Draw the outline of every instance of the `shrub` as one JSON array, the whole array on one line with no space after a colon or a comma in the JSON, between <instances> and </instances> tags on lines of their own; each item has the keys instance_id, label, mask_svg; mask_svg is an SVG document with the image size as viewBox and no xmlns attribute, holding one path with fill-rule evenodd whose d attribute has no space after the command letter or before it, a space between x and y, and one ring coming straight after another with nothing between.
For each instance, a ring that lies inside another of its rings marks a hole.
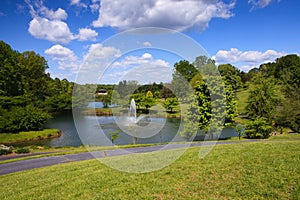
<instances>
[{"instance_id":1,"label":"shrub","mask_svg":"<svg viewBox=\"0 0 300 200\"><path fill-rule=\"evenodd\" d=\"M3 119L1 124L0 122L0 132L7 132L14 133L22 131L28 131L41 130L43 127L47 122L50 117L50 115L42 111L42 110L31 105L29 105L25 107L16 107L12 108L10 112L4 112L0 118Z\"/></svg>"},{"instance_id":2,"label":"shrub","mask_svg":"<svg viewBox=\"0 0 300 200\"><path fill-rule=\"evenodd\" d=\"M262 139L269 138L273 128L267 122L265 118L256 118L255 120L247 124L245 134L246 132L247 137L251 139Z\"/></svg>"},{"instance_id":3,"label":"shrub","mask_svg":"<svg viewBox=\"0 0 300 200\"><path fill-rule=\"evenodd\" d=\"M0 155L7 155L11 153L12 153L12 148L10 147L8 147L4 145L0 145Z\"/></svg>"},{"instance_id":4,"label":"shrub","mask_svg":"<svg viewBox=\"0 0 300 200\"><path fill-rule=\"evenodd\" d=\"M21 148L17 148L15 152L15 153L19 154L30 153L30 152L29 148L25 147Z\"/></svg>"}]
</instances>

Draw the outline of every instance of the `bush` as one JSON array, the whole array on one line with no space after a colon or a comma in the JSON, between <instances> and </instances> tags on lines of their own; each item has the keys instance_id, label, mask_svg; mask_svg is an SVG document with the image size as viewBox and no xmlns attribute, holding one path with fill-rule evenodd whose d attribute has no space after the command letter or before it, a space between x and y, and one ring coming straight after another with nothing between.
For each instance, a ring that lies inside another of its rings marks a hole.
<instances>
[{"instance_id":1,"label":"bush","mask_svg":"<svg viewBox=\"0 0 300 200\"><path fill-rule=\"evenodd\" d=\"M0 116L1 121L0 124L0 132L5 132L14 133L24 131L30 131L41 130L43 127L47 122L50 117L50 115L42 111L42 110L31 105L29 105L25 107L16 107L12 108L10 112L3 112L2 116Z\"/></svg>"},{"instance_id":2,"label":"bush","mask_svg":"<svg viewBox=\"0 0 300 200\"><path fill-rule=\"evenodd\" d=\"M11 153L12 153L12 148L10 147L8 147L4 145L0 145L0 155L7 155Z\"/></svg>"},{"instance_id":3,"label":"bush","mask_svg":"<svg viewBox=\"0 0 300 200\"><path fill-rule=\"evenodd\" d=\"M300 133L300 114L299 114L296 116L292 119L291 118L290 126L291 130L295 132Z\"/></svg>"},{"instance_id":4,"label":"bush","mask_svg":"<svg viewBox=\"0 0 300 200\"><path fill-rule=\"evenodd\" d=\"M269 138L273 128L267 122L265 118L256 118L255 120L247 124L245 134L246 132L247 137L251 139L262 139Z\"/></svg>"},{"instance_id":5,"label":"bush","mask_svg":"<svg viewBox=\"0 0 300 200\"><path fill-rule=\"evenodd\" d=\"M30 152L29 148L25 147L21 148L17 148L15 152L15 153L19 154L30 153Z\"/></svg>"}]
</instances>

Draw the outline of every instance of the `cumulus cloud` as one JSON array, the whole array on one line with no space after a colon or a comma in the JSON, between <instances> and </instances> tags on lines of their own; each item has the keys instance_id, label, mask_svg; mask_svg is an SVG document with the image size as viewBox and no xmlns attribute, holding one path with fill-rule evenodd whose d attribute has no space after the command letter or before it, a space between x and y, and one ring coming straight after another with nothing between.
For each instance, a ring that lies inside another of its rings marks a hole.
<instances>
[{"instance_id":1,"label":"cumulus cloud","mask_svg":"<svg viewBox=\"0 0 300 200\"><path fill-rule=\"evenodd\" d=\"M91 29L87 28L83 28L79 29L79 33L76 35L73 34L69 28L68 24L62 20L66 20L68 16L65 10L59 8L55 11L48 8L43 5L43 1L36 1L32 4L30 0L26 0L28 6L33 19L30 21L28 31L30 34L36 38L41 39L47 40L56 43L61 43L66 44L73 40L77 39L80 41L84 41L88 40L95 41L98 34L97 32ZM80 0L73 0L70 4L81 4Z\"/></svg>"},{"instance_id":2,"label":"cumulus cloud","mask_svg":"<svg viewBox=\"0 0 300 200\"><path fill-rule=\"evenodd\" d=\"M79 63L78 59L74 53L73 51L68 48L64 47L60 45L55 45L50 48L45 50L45 54L51 58L53 60L58 62L59 68L59 69L66 70L70 70L73 72L77 72L79 67Z\"/></svg>"},{"instance_id":3,"label":"cumulus cloud","mask_svg":"<svg viewBox=\"0 0 300 200\"><path fill-rule=\"evenodd\" d=\"M107 72L106 76L113 80L116 83L122 80L135 80L142 84L157 82L157 83L162 82L167 82L171 81L172 77L172 69L170 65L167 61L160 59L156 59L149 53L145 53L140 56L135 56L131 55L124 58L120 59L112 64Z\"/></svg>"},{"instance_id":4,"label":"cumulus cloud","mask_svg":"<svg viewBox=\"0 0 300 200\"><path fill-rule=\"evenodd\" d=\"M128 0L102 0L99 12L99 18L92 23L96 27L113 27L121 29L144 27L161 27L174 29L179 31L183 31L191 28L195 28L202 31L207 27L212 18L222 18L226 19L232 16L231 10L235 4L235 0L227 4L219 0L204 1L194 0L150 0L146 1Z\"/></svg>"},{"instance_id":5,"label":"cumulus cloud","mask_svg":"<svg viewBox=\"0 0 300 200\"><path fill-rule=\"evenodd\" d=\"M46 17L50 19L63 20L67 19L67 14L64 9L59 8L55 11L49 9L44 6L42 6L39 10L39 12L45 16Z\"/></svg>"},{"instance_id":6,"label":"cumulus cloud","mask_svg":"<svg viewBox=\"0 0 300 200\"><path fill-rule=\"evenodd\" d=\"M216 62L217 64L228 63L235 65L239 68L244 71L247 71L255 67L259 67L259 65L265 63L269 62L273 62L276 58L286 55L287 54L283 52L279 52L272 50L268 50L264 52L254 51L244 51L246 52L241 51L236 48L231 48L229 51L223 50L218 51L216 55L212 57Z\"/></svg>"},{"instance_id":7,"label":"cumulus cloud","mask_svg":"<svg viewBox=\"0 0 300 200\"><path fill-rule=\"evenodd\" d=\"M121 51L118 49L114 47L110 46L103 46L102 44L98 43L90 45L88 52L84 57L85 57L85 60L91 61L103 59L101 60L107 60L113 58L117 58L121 56Z\"/></svg>"},{"instance_id":8,"label":"cumulus cloud","mask_svg":"<svg viewBox=\"0 0 300 200\"><path fill-rule=\"evenodd\" d=\"M79 29L79 35L78 33L77 37L79 41L84 41L88 40L95 41L97 36L98 36L98 33L94 30L87 28L83 28Z\"/></svg>"},{"instance_id":9,"label":"cumulus cloud","mask_svg":"<svg viewBox=\"0 0 300 200\"><path fill-rule=\"evenodd\" d=\"M54 42L67 43L74 39L74 37L66 23L58 20L49 20L45 18L40 17L36 17L32 19L32 20L29 24L29 28L28 30L31 35L39 39L43 39L48 40Z\"/></svg>"},{"instance_id":10,"label":"cumulus cloud","mask_svg":"<svg viewBox=\"0 0 300 200\"><path fill-rule=\"evenodd\" d=\"M33 3L32 4L30 0L25 0L25 1L29 7L30 11L30 12L33 17L40 16L44 17L48 19L59 20L63 20L67 19L67 15L66 11L60 8L59 8L55 11L46 7L43 5L43 1L36 1Z\"/></svg>"}]
</instances>

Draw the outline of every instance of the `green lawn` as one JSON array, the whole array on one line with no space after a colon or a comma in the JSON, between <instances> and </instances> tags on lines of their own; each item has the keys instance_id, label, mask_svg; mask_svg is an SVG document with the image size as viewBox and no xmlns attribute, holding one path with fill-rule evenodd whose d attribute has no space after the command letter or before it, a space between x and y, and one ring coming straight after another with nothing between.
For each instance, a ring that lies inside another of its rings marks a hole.
<instances>
[{"instance_id":1,"label":"green lawn","mask_svg":"<svg viewBox=\"0 0 300 200\"><path fill-rule=\"evenodd\" d=\"M247 100L249 96L249 89L240 89L242 90L238 91L236 95L238 103L237 107L238 111L239 115L240 114L246 113Z\"/></svg>"},{"instance_id":2,"label":"green lawn","mask_svg":"<svg viewBox=\"0 0 300 200\"><path fill-rule=\"evenodd\" d=\"M60 135L60 131L57 129L46 129L41 131L37 131L21 132L16 134L2 133L0 135L0 144L3 143L14 143L16 142L29 140L42 139L48 138L55 137Z\"/></svg>"},{"instance_id":3,"label":"green lawn","mask_svg":"<svg viewBox=\"0 0 300 200\"><path fill-rule=\"evenodd\" d=\"M97 160L84 161L64 164L6 175L0 177L0 199L300 199L300 164L300 140L295 141L281 141L261 143L248 143L229 145L218 145L203 159L198 158L199 147L191 148L179 159L174 163L158 171L143 174L123 173L110 168L102 164ZM140 157L140 162L146 161L148 153ZM121 159L126 157L115 157L106 159Z\"/></svg>"}]
</instances>

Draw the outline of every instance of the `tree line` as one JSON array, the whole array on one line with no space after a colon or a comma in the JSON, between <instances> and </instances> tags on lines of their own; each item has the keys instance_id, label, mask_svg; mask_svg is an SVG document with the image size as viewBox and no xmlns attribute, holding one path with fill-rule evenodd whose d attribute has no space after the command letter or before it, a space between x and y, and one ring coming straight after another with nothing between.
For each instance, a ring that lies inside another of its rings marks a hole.
<instances>
[{"instance_id":1,"label":"tree line","mask_svg":"<svg viewBox=\"0 0 300 200\"><path fill-rule=\"evenodd\" d=\"M72 89L74 84L65 79L61 80L57 78L53 79L51 78L49 73L45 73L48 68L47 61L41 56L32 51L18 52L12 49L9 45L2 41L0 41L0 132L7 132L11 133L16 132L42 129L49 118L51 113L66 111L70 111L72 108Z\"/></svg>"},{"instance_id":2,"label":"tree line","mask_svg":"<svg viewBox=\"0 0 300 200\"><path fill-rule=\"evenodd\" d=\"M240 91L245 90L249 91L245 116L248 121L245 125L247 137L256 138L264 138L269 136L271 131L283 127L287 127L296 132L300 132L300 94L299 90L300 82L300 58L296 55L289 55L279 58L274 62L264 64L247 72L240 71L231 64L224 64L216 66L215 61L204 56L197 57L193 63L183 60L174 64L173 78L171 83L154 83L140 86L135 80L124 80L115 85L101 85L89 84L81 85L70 82L66 79L51 78L50 74L46 72L48 68L47 61L41 56L32 51L17 52L4 42L0 40L0 132L17 132L25 130L37 130L42 128L52 113L58 113L86 107L88 101L97 101L128 106L130 98L135 98L138 107L146 110L158 102L164 105L168 112L173 112L180 102L188 104L187 112L185 118L185 129L182 134L186 138L191 137L195 129L207 130L236 124L238 101L235 95ZM108 92L107 96L95 96L95 91L105 88ZM219 100L212 102L212 98Z\"/></svg>"}]
</instances>

